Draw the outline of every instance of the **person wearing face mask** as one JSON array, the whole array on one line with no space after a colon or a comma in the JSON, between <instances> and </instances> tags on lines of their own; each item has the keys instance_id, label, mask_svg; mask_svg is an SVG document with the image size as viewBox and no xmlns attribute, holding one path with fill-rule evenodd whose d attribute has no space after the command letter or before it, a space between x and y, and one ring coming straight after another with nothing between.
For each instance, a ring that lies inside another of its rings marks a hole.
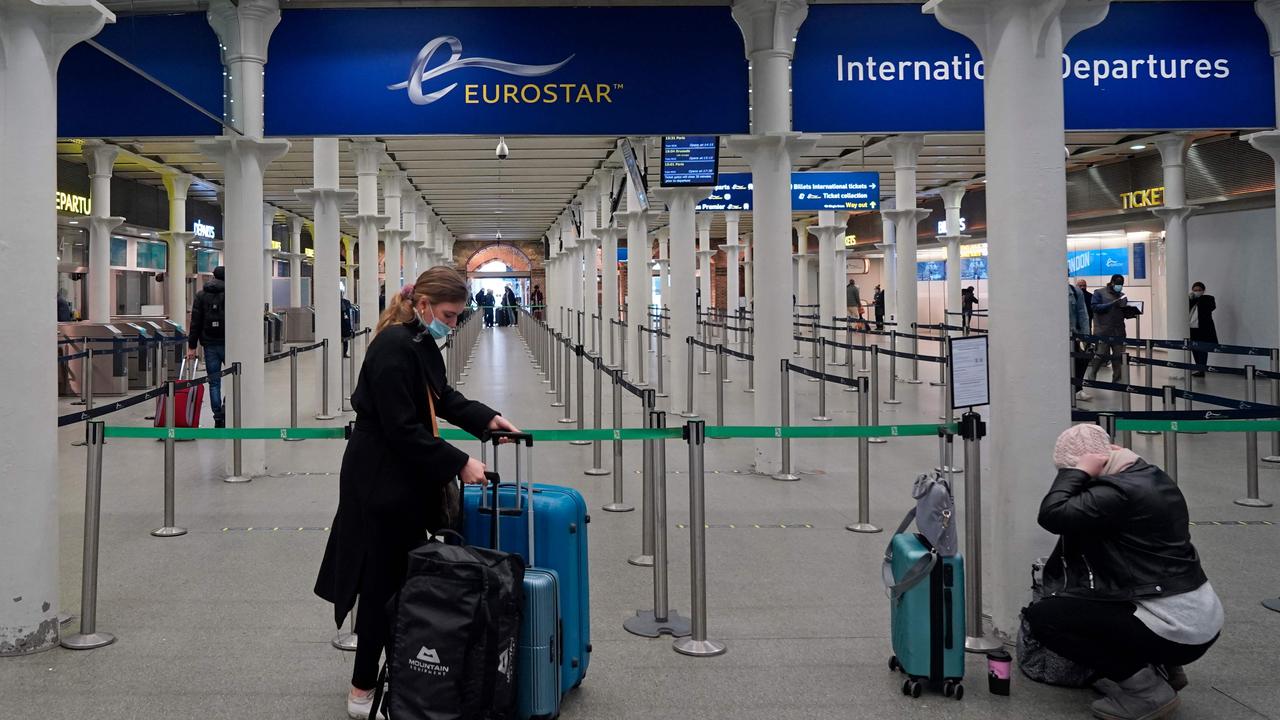
<instances>
[{"instance_id":1,"label":"person wearing face mask","mask_svg":"<svg viewBox=\"0 0 1280 720\"><path fill-rule=\"evenodd\" d=\"M1225 622L1221 602L1206 576L1190 536L1188 506L1177 485L1166 473L1129 450L1113 445L1106 432L1096 425L1076 425L1061 434L1052 453L1057 474L1039 509L1038 523L1060 537L1044 568L1044 597L1027 608L1024 615L1033 636L1049 649L1098 673L1093 687L1105 696L1091 705L1094 716L1106 720L1153 720L1168 716L1180 704L1177 692L1189 683L1183 666L1200 659L1217 640Z\"/></svg>"},{"instance_id":2,"label":"person wearing face mask","mask_svg":"<svg viewBox=\"0 0 1280 720\"><path fill-rule=\"evenodd\" d=\"M391 628L385 605L405 581L407 554L426 540L428 534L457 526L461 518L460 493L455 478L466 484L484 484L485 465L438 437L437 416L478 437L486 430L518 432L517 428L490 407L468 399L447 384L443 357L436 341L448 336L469 297L464 280L453 268L439 266L425 271L414 284L388 297L388 307L380 319L350 401L357 415L341 466L339 502L315 587L316 594L334 604L335 620L339 627L360 597L355 629L360 639L355 655L351 689L346 700L350 718L368 718L381 655Z\"/></svg>"},{"instance_id":3,"label":"person wearing face mask","mask_svg":"<svg viewBox=\"0 0 1280 720\"><path fill-rule=\"evenodd\" d=\"M1190 309L1190 340L1197 342L1217 344L1219 341L1212 313L1216 310L1216 301L1214 296L1205 294L1206 286L1201 282L1195 282L1193 286L1189 297ZM1192 376L1203 377L1207 366L1208 352L1203 350L1191 350L1197 369Z\"/></svg>"},{"instance_id":4,"label":"person wearing face mask","mask_svg":"<svg viewBox=\"0 0 1280 720\"><path fill-rule=\"evenodd\" d=\"M1094 335L1111 339L1097 342L1094 358L1090 362L1087 379L1094 381L1101 366L1109 361L1112 368L1112 383L1119 383L1122 377L1121 365L1124 352L1123 340L1126 336L1125 318L1128 302L1123 292L1124 277L1118 274L1112 276L1108 284L1094 292L1091 303L1094 314L1093 321L1093 331Z\"/></svg>"}]
</instances>

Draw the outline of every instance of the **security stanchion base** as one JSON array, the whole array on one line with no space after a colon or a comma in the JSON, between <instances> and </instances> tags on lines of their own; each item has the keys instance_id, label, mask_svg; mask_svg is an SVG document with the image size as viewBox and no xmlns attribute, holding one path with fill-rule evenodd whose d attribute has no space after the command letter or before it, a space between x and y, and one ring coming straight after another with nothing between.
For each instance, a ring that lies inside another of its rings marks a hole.
<instances>
[{"instance_id":1,"label":"security stanchion base","mask_svg":"<svg viewBox=\"0 0 1280 720\"><path fill-rule=\"evenodd\" d=\"M748 388L744 389L744 393L749 393L753 394L757 391L753 388Z\"/></svg>"},{"instance_id":2,"label":"security stanchion base","mask_svg":"<svg viewBox=\"0 0 1280 720\"><path fill-rule=\"evenodd\" d=\"M702 657L717 656L726 653L726 647L723 643L712 640L696 640L690 637L676 640L673 644L673 649L678 653L689 656Z\"/></svg>"},{"instance_id":3,"label":"security stanchion base","mask_svg":"<svg viewBox=\"0 0 1280 720\"><path fill-rule=\"evenodd\" d=\"M606 512L630 512L634 510L634 506L624 503L616 502L605 505L601 509Z\"/></svg>"},{"instance_id":4,"label":"security stanchion base","mask_svg":"<svg viewBox=\"0 0 1280 720\"><path fill-rule=\"evenodd\" d=\"M1261 458L1261 461L1267 463L1280 463L1280 456L1273 455Z\"/></svg>"},{"instance_id":5,"label":"security stanchion base","mask_svg":"<svg viewBox=\"0 0 1280 720\"><path fill-rule=\"evenodd\" d=\"M688 419L696 419L700 416L695 412L682 412L675 413L680 417Z\"/></svg>"},{"instance_id":6,"label":"security stanchion base","mask_svg":"<svg viewBox=\"0 0 1280 720\"><path fill-rule=\"evenodd\" d=\"M898 381L908 384L913 385L919 385L923 384L923 381L919 379L913 379L903 378Z\"/></svg>"},{"instance_id":7,"label":"security stanchion base","mask_svg":"<svg viewBox=\"0 0 1280 720\"><path fill-rule=\"evenodd\" d=\"M151 532L150 535L157 537L176 537L185 535L188 531L184 528L178 527L162 527Z\"/></svg>"},{"instance_id":8,"label":"security stanchion base","mask_svg":"<svg viewBox=\"0 0 1280 720\"><path fill-rule=\"evenodd\" d=\"M832 418L825 416L815 416L810 419L819 422L830 422Z\"/></svg>"},{"instance_id":9,"label":"security stanchion base","mask_svg":"<svg viewBox=\"0 0 1280 720\"><path fill-rule=\"evenodd\" d=\"M815 378L808 378L808 382L815 383L819 382L819 379Z\"/></svg>"},{"instance_id":10,"label":"security stanchion base","mask_svg":"<svg viewBox=\"0 0 1280 720\"><path fill-rule=\"evenodd\" d=\"M349 652L353 652L357 649L358 641L358 636L354 633L340 633L331 640L331 645L336 649Z\"/></svg>"},{"instance_id":11,"label":"security stanchion base","mask_svg":"<svg viewBox=\"0 0 1280 720\"><path fill-rule=\"evenodd\" d=\"M1265 607L1273 611L1280 612L1280 598L1263 600L1261 604Z\"/></svg>"},{"instance_id":12,"label":"security stanchion base","mask_svg":"<svg viewBox=\"0 0 1280 720\"><path fill-rule=\"evenodd\" d=\"M108 633L97 632L85 635L77 633L61 639L60 644L65 648L75 650L89 650L109 645L115 642L116 637Z\"/></svg>"},{"instance_id":13,"label":"security stanchion base","mask_svg":"<svg viewBox=\"0 0 1280 720\"><path fill-rule=\"evenodd\" d=\"M732 379L730 378L724 378L723 377L722 382L727 384L732 382Z\"/></svg>"},{"instance_id":14,"label":"security stanchion base","mask_svg":"<svg viewBox=\"0 0 1280 720\"><path fill-rule=\"evenodd\" d=\"M799 481L800 477L792 473L778 473L771 475L771 478L776 481L790 482Z\"/></svg>"},{"instance_id":15,"label":"security stanchion base","mask_svg":"<svg viewBox=\"0 0 1280 720\"><path fill-rule=\"evenodd\" d=\"M576 419L569 417L564 417L557 420L558 423L563 424L567 424L576 423Z\"/></svg>"},{"instance_id":16,"label":"security stanchion base","mask_svg":"<svg viewBox=\"0 0 1280 720\"><path fill-rule=\"evenodd\" d=\"M593 442L589 440L576 440L568 442L570 445L583 446L589 445Z\"/></svg>"},{"instance_id":17,"label":"security stanchion base","mask_svg":"<svg viewBox=\"0 0 1280 720\"><path fill-rule=\"evenodd\" d=\"M88 444L83 440L76 440L69 444L73 447L83 447Z\"/></svg>"},{"instance_id":18,"label":"security stanchion base","mask_svg":"<svg viewBox=\"0 0 1280 720\"><path fill-rule=\"evenodd\" d=\"M883 400L883 404L890 405L898 405L902 404L902 400L892 399L887 400Z\"/></svg>"},{"instance_id":19,"label":"security stanchion base","mask_svg":"<svg viewBox=\"0 0 1280 720\"><path fill-rule=\"evenodd\" d=\"M652 555L645 555L641 554L630 557L627 561L630 565L641 567L652 567L654 563L654 559Z\"/></svg>"},{"instance_id":20,"label":"security stanchion base","mask_svg":"<svg viewBox=\"0 0 1280 720\"><path fill-rule=\"evenodd\" d=\"M868 442L874 444L883 444L887 443L887 439L880 437L872 437L874 438L869 438Z\"/></svg>"},{"instance_id":21,"label":"security stanchion base","mask_svg":"<svg viewBox=\"0 0 1280 720\"><path fill-rule=\"evenodd\" d=\"M563 408L566 404L562 401L555 401L557 402L553 402L549 405L552 407L559 408Z\"/></svg>"},{"instance_id":22,"label":"security stanchion base","mask_svg":"<svg viewBox=\"0 0 1280 720\"><path fill-rule=\"evenodd\" d=\"M1158 431L1154 431L1140 430L1136 434L1151 436L1159 435L1162 434Z\"/></svg>"},{"instance_id":23,"label":"security stanchion base","mask_svg":"<svg viewBox=\"0 0 1280 720\"><path fill-rule=\"evenodd\" d=\"M935 471L939 473L950 474L960 474L964 471L961 469L949 466L938 466L940 467L935 467Z\"/></svg>"},{"instance_id":24,"label":"security stanchion base","mask_svg":"<svg viewBox=\"0 0 1280 720\"><path fill-rule=\"evenodd\" d=\"M238 484L251 482L251 478L244 476L237 476L233 475L225 478L223 480L224 483L233 484Z\"/></svg>"},{"instance_id":25,"label":"security stanchion base","mask_svg":"<svg viewBox=\"0 0 1280 720\"><path fill-rule=\"evenodd\" d=\"M625 630L632 634L643 637L655 638L665 634L675 638L681 638L688 637L691 633L691 619L680 616L677 610L669 610L667 619L662 621L656 620L654 610L637 610L635 616L624 621L623 625Z\"/></svg>"},{"instance_id":26,"label":"security stanchion base","mask_svg":"<svg viewBox=\"0 0 1280 720\"><path fill-rule=\"evenodd\" d=\"M601 468L590 468L583 472L585 475L592 476L603 476L612 474L612 470Z\"/></svg>"},{"instance_id":27,"label":"security stanchion base","mask_svg":"<svg viewBox=\"0 0 1280 720\"><path fill-rule=\"evenodd\" d=\"M857 523L846 526L846 530L857 533L878 533L883 530L879 527L869 523Z\"/></svg>"},{"instance_id":28,"label":"security stanchion base","mask_svg":"<svg viewBox=\"0 0 1280 720\"><path fill-rule=\"evenodd\" d=\"M967 636L965 640L965 651L971 653L986 653L1003 648L1003 644L999 639L985 635L983 636Z\"/></svg>"},{"instance_id":29,"label":"security stanchion base","mask_svg":"<svg viewBox=\"0 0 1280 720\"><path fill-rule=\"evenodd\" d=\"M548 379L544 379L539 381L542 384L549 384L552 382Z\"/></svg>"},{"instance_id":30,"label":"security stanchion base","mask_svg":"<svg viewBox=\"0 0 1280 720\"><path fill-rule=\"evenodd\" d=\"M941 387L946 385L946 383L942 381L932 381L928 384L933 387Z\"/></svg>"},{"instance_id":31,"label":"security stanchion base","mask_svg":"<svg viewBox=\"0 0 1280 720\"><path fill-rule=\"evenodd\" d=\"M843 388L842 388L844 392L850 392L850 393L858 391L856 386L847 386Z\"/></svg>"},{"instance_id":32,"label":"security stanchion base","mask_svg":"<svg viewBox=\"0 0 1280 720\"><path fill-rule=\"evenodd\" d=\"M1252 498L1246 497L1244 498L1236 499L1234 503L1241 506L1259 508L1272 507L1273 503L1257 498Z\"/></svg>"},{"instance_id":33,"label":"security stanchion base","mask_svg":"<svg viewBox=\"0 0 1280 720\"><path fill-rule=\"evenodd\" d=\"M284 438L284 442L301 442L305 440L305 438L299 438L287 437L289 438ZM296 429L298 428L293 428Z\"/></svg>"},{"instance_id":34,"label":"security stanchion base","mask_svg":"<svg viewBox=\"0 0 1280 720\"><path fill-rule=\"evenodd\" d=\"M314 416L314 419L324 421L336 419L337 417L336 415L328 414L318 414Z\"/></svg>"}]
</instances>

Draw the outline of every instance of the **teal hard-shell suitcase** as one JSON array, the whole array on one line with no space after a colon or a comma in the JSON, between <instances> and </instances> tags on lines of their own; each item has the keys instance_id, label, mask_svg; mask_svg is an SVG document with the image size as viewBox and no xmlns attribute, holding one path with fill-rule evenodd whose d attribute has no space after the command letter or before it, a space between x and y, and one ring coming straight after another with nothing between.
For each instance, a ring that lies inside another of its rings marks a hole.
<instances>
[{"instance_id":1,"label":"teal hard-shell suitcase","mask_svg":"<svg viewBox=\"0 0 1280 720\"><path fill-rule=\"evenodd\" d=\"M527 568L524 577L525 604L518 645L517 678L517 706L519 718L533 720L551 720L559 715L561 695L561 632L559 599L560 591L557 572L543 568Z\"/></svg>"},{"instance_id":2,"label":"teal hard-shell suitcase","mask_svg":"<svg viewBox=\"0 0 1280 720\"><path fill-rule=\"evenodd\" d=\"M962 555L936 556L919 534L899 532L891 540L891 571L896 584L908 578L909 588L891 594L891 636L894 655L889 660L890 670L900 670L906 674L902 688L904 694L919 698L924 682L941 683L944 695L962 699L965 652L965 608L964 563ZM925 568L934 555L926 576L911 584L908 576Z\"/></svg>"}]
</instances>

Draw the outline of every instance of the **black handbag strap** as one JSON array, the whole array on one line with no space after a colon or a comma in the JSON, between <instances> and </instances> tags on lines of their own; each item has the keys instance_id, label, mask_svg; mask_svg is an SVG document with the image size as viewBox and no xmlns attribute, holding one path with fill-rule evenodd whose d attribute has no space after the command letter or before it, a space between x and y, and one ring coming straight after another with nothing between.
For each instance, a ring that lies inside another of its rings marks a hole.
<instances>
[{"instance_id":1,"label":"black handbag strap","mask_svg":"<svg viewBox=\"0 0 1280 720\"><path fill-rule=\"evenodd\" d=\"M370 710L369 718L374 719L379 718L379 710L385 702L389 704L389 699L384 691L387 683L389 663L389 657L383 664L378 676L377 682ZM384 714L389 717L389 713Z\"/></svg>"}]
</instances>

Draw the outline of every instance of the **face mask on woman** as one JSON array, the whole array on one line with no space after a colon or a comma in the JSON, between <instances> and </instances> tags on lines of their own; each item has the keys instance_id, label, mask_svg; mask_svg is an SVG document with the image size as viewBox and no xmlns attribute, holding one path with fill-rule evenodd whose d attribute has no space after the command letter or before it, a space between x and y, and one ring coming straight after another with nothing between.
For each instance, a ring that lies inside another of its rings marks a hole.
<instances>
[{"instance_id":1,"label":"face mask on woman","mask_svg":"<svg viewBox=\"0 0 1280 720\"><path fill-rule=\"evenodd\" d=\"M1197 290L1191 292L1191 297L1194 299L1198 299L1204 294L1203 291Z\"/></svg>"},{"instance_id":2,"label":"face mask on woman","mask_svg":"<svg viewBox=\"0 0 1280 720\"><path fill-rule=\"evenodd\" d=\"M442 339L448 336L451 332L450 327L435 317L433 312L430 324L425 320L415 305L414 312L419 321L435 339Z\"/></svg>"}]
</instances>

